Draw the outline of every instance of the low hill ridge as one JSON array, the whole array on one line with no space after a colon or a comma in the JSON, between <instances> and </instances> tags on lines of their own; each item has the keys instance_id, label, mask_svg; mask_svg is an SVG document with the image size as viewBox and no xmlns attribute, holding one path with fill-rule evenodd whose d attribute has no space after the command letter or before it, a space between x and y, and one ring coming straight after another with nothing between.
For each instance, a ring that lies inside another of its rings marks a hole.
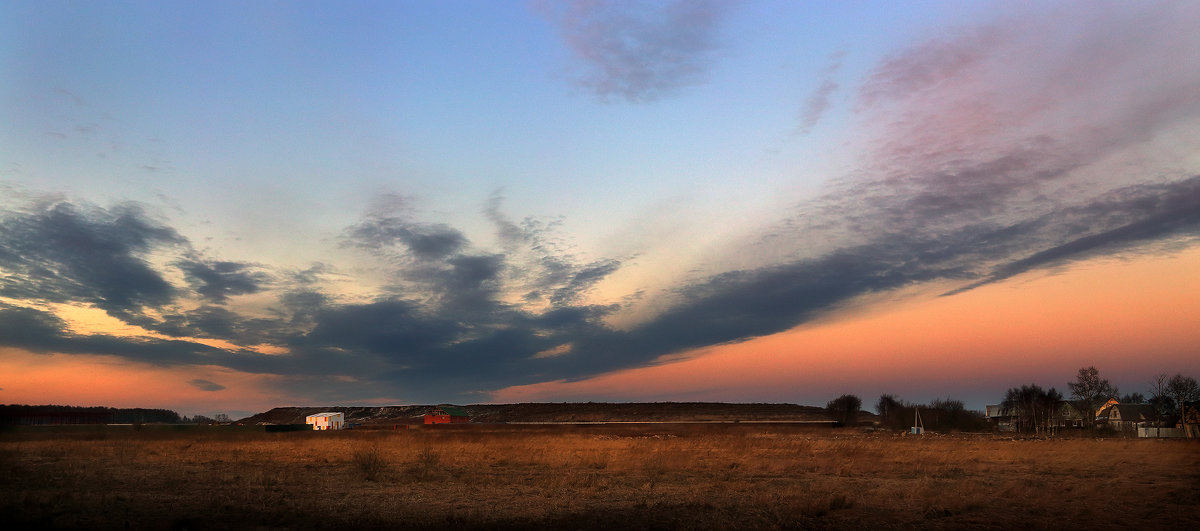
<instances>
[{"instance_id":1,"label":"low hill ridge","mask_svg":"<svg viewBox=\"0 0 1200 531\"><path fill-rule=\"evenodd\" d=\"M475 423L547 422L651 422L756 421L821 421L829 419L824 408L783 403L658 402L652 403L618 403L584 402L580 403L546 403L478 404L461 406ZM381 424L418 424L423 422L423 416L438 406L432 405L399 405L378 407L344 406L304 407L279 407L239 420L243 424L301 424L307 415L323 412L343 412L348 422L362 425Z\"/></svg>"}]
</instances>

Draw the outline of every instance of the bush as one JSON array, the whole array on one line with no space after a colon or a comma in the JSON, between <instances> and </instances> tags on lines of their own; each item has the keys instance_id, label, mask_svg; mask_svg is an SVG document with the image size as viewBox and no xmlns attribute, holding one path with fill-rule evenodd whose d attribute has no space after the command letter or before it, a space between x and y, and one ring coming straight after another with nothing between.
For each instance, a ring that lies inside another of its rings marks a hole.
<instances>
[{"instance_id":1,"label":"bush","mask_svg":"<svg viewBox=\"0 0 1200 531\"><path fill-rule=\"evenodd\" d=\"M430 447L425 447L418 451L415 462L410 471L419 479L429 479L435 476L440 462L440 455L437 451Z\"/></svg>"},{"instance_id":2,"label":"bush","mask_svg":"<svg viewBox=\"0 0 1200 531\"><path fill-rule=\"evenodd\" d=\"M377 481L380 475L384 472L387 467L386 461L377 445L373 445L369 447L356 450L353 455L353 460L363 474L366 481Z\"/></svg>"},{"instance_id":3,"label":"bush","mask_svg":"<svg viewBox=\"0 0 1200 531\"><path fill-rule=\"evenodd\" d=\"M861 406L861 399L855 395L845 394L827 403L826 409L832 419L846 426L851 426L857 423L857 416Z\"/></svg>"}]
</instances>

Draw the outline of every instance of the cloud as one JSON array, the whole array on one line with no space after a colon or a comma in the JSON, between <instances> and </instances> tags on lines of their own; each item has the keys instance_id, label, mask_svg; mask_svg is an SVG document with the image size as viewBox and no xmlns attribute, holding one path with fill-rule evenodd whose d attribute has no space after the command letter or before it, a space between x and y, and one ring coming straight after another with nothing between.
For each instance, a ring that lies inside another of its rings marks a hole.
<instances>
[{"instance_id":1,"label":"cloud","mask_svg":"<svg viewBox=\"0 0 1200 531\"><path fill-rule=\"evenodd\" d=\"M983 27L947 32L945 37L914 45L884 60L868 77L859 91L859 110L872 139L865 148L871 159L864 171L873 183L897 195L912 196L911 205L951 206L946 201L961 200L956 211L989 214L988 208L1004 208L1007 201L1028 199L1022 192L1045 189L1056 182L1086 176L1077 170L1137 144L1151 144L1155 137L1180 124L1193 123L1200 112L1200 72L1171 65L1194 63L1200 54L1200 38L1188 29L1200 21L1200 13L1193 3L1064 3L1056 9L1035 10ZM1077 184L1091 188L1113 184L1090 179Z\"/></svg>"},{"instance_id":2,"label":"cloud","mask_svg":"<svg viewBox=\"0 0 1200 531\"><path fill-rule=\"evenodd\" d=\"M1038 268L1056 265L1105 254L1112 254L1146 244L1161 241L1172 242L1175 237L1193 241L1200 235L1200 176L1164 184L1140 185L1118 190L1089 205L1068 209L1055 215L1054 223L1060 225L1093 227L1083 235L1039 249L1029 255L999 265L984 279L948 293L953 294L1012 277Z\"/></svg>"},{"instance_id":3,"label":"cloud","mask_svg":"<svg viewBox=\"0 0 1200 531\"><path fill-rule=\"evenodd\" d=\"M604 258L584 263L572 255L570 243L556 232L563 219L559 218L548 220L527 218L518 223L511 220L502 212L503 197L497 192L490 197L484 209L484 214L493 225L498 239L504 247L506 284L513 290L522 292L522 298L529 302L547 302L555 306L568 305L577 301L598 283L619 269L625 258Z\"/></svg>"},{"instance_id":4,"label":"cloud","mask_svg":"<svg viewBox=\"0 0 1200 531\"><path fill-rule=\"evenodd\" d=\"M149 219L136 204L123 204L107 209L75 205L66 201L32 205L28 210L0 212L0 295L12 298L32 298L54 302L80 301L90 303L115 314L140 311L145 306L156 307L169 303L176 294L170 283L146 261L146 257L157 250L186 243L178 233Z\"/></svg>"},{"instance_id":5,"label":"cloud","mask_svg":"<svg viewBox=\"0 0 1200 531\"><path fill-rule=\"evenodd\" d=\"M1173 182L1125 187L1014 225L983 221L936 233L891 234L815 256L762 267L731 271L678 286L676 303L653 317L618 331L604 322L619 306L587 304L579 297L560 297L548 305L507 303L510 254L459 253L420 273L397 272L409 285L406 298L392 294L368 303L344 303L315 291L280 290L277 318L252 317L223 306L202 305L193 310L164 315L156 323L162 330L174 325L177 340L70 334L65 322L47 311L15 306L0 307L0 336L6 345L33 351L114 355L141 362L170 366L212 366L283 376L278 385L314 387L312 379L351 375L359 389L386 394L388 388L440 399L466 399L476 392L524 383L581 378L613 370L652 364L670 354L773 334L816 318L859 296L934 282L961 282L964 290L1026 271L1105 253L1136 250L1145 244L1200 236L1200 176ZM570 270L550 292L574 293L619 269L618 263L581 264L558 255L558 263ZM245 344L264 338L288 349L282 356L199 345L192 337L209 337ZM545 283L538 276L546 270L529 269L534 278L513 280L519 286ZM337 386L337 396L353 397L353 390Z\"/></svg>"},{"instance_id":6,"label":"cloud","mask_svg":"<svg viewBox=\"0 0 1200 531\"><path fill-rule=\"evenodd\" d=\"M33 309L0 304L0 335L3 339L5 346L24 348L35 352L44 351L52 344L51 339L59 336L66 325L61 319L49 313Z\"/></svg>"},{"instance_id":7,"label":"cloud","mask_svg":"<svg viewBox=\"0 0 1200 531\"><path fill-rule=\"evenodd\" d=\"M546 12L584 69L575 80L578 84L593 91L602 100L618 98L637 103L654 101L673 94L682 88L700 83L706 78L717 44L717 31L728 2L678 0L664 3L640 3L613 1L580 0L567 3L550 3Z\"/></svg>"},{"instance_id":8,"label":"cloud","mask_svg":"<svg viewBox=\"0 0 1200 531\"><path fill-rule=\"evenodd\" d=\"M408 204L409 200L399 196L388 194L378 199L364 220L350 228L347 240L349 244L379 252L397 251L413 258L424 260L435 260L444 258L460 250L466 243L466 237L455 229L443 224L429 224L419 223L412 220L413 212Z\"/></svg>"},{"instance_id":9,"label":"cloud","mask_svg":"<svg viewBox=\"0 0 1200 531\"><path fill-rule=\"evenodd\" d=\"M0 304L0 335L3 339L3 346L19 348L38 353L52 353L110 355L161 366L178 365L194 365L223 361L219 355L220 349L185 341L116 337L103 334L83 335L71 333L64 320L48 312L31 308Z\"/></svg>"},{"instance_id":10,"label":"cloud","mask_svg":"<svg viewBox=\"0 0 1200 531\"><path fill-rule=\"evenodd\" d=\"M834 80L834 74L841 68L841 57L845 54L839 53L834 55L834 60L825 70L825 77L821 83L808 97L799 117L799 135L808 134L817 124L831 105L830 98L839 87L838 83Z\"/></svg>"},{"instance_id":11,"label":"cloud","mask_svg":"<svg viewBox=\"0 0 1200 531\"><path fill-rule=\"evenodd\" d=\"M874 238L902 234L949 240L969 231L994 226L1013 230L1122 187L1186 179L1195 173L1178 153L1193 137L1200 115L1200 71L1170 67L1200 61L1200 38L1186 28L1200 22L1200 11L1190 4L1102 4L1084 9L1078 4L1016 15L984 27L953 30L890 55L871 71L857 93L860 125L854 140L861 156L857 168L840 179L823 198L797 206L802 214L782 222L770 235L774 246L791 236L793 246L828 251L848 244L867 244Z\"/></svg>"},{"instance_id":12,"label":"cloud","mask_svg":"<svg viewBox=\"0 0 1200 531\"><path fill-rule=\"evenodd\" d=\"M242 263L193 259L186 259L176 264L186 275L194 290L210 301L216 303L225 303L229 296L258 293L262 288L262 284L269 281L269 276L262 272L251 271L251 265Z\"/></svg>"},{"instance_id":13,"label":"cloud","mask_svg":"<svg viewBox=\"0 0 1200 531\"><path fill-rule=\"evenodd\" d=\"M809 97L800 115L799 126L799 130L800 134L808 134L816 125L830 106L830 97L839 87L837 83L831 78L827 78L821 84Z\"/></svg>"},{"instance_id":14,"label":"cloud","mask_svg":"<svg viewBox=\"0 0 1200 531\"><path fill-rule=\"evenodd\" d=\"M208 380L202 379L194 379L187 382L190 385L202 391L213 392L226 389L226 387Z\"/></svg>"}]
</instances>

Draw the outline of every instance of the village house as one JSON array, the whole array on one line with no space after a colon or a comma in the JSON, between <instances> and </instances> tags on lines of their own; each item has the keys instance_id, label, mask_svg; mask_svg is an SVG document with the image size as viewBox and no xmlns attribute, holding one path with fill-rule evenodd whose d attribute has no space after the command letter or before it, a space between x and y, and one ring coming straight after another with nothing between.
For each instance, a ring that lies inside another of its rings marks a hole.
<instances>
[{"instance_id":1,"label":"village house","mask_svg":"<svg viewBox=\"0 0 1200 531\"><path fill-rule=\"evenodd\" d=\"M985 405L985 415L988 421L999 431L1015 431L1016 427L1017 419L1016 411L1001 405Z\"/></svg>"},{"instance_id":2,"label":"village house","mask_svg":"<svg viewBox=\"0 0 1200 531\"><path fill-rule=\"evenodd\" d=\"M1069 401L1060 401L1056 407L1046 427L1050 429L1075 428L1084 428L1087 421L1083 412ZM1002 405L986 405L985 410L985 415L991 424L999 431L1016 431L1018 427L1020 418L1018 411L1014 408L1008 408Z\"/></svg>"},{"instance_id":3,"label":"village house","mask_svg":"<svg viewBox=\"0 0 1200 531\"><path fill-rule=\"evenodd\" d=\"M470 421L469 416L466 411L457 406L449 405L440 405L424 416L424 424L431 424L456 423L466 423Z\"/></svg>"},{"instance_id":4,"label":"village house","mask_svg":"<svg viewBox=\"0 0 1200 531\"><path fill-rule=\"evenodd\" d=\"M1088 422L1085 413L1086 407L1082 410L1069 401L1063 401L1059 403L1054 415L1055 427L1060 428L1084 428Z\"/></svg>"},{"instance_id":5,"label":"village house","mask_svg":"<svg viewBox=\"0 0 1200 531\"><path fill-rule=\"evenodd\" d=\"M1101 416L1105 418L1108 425L1118 431L1129 432L1135 431L1139 428L1156 427L1160 424L1161 418L1154 406L1149 404L1113 404L1105 409Z\"/></svg>"},{"instance_id":6,"label":"village house","mask_svg":"<svg viewBox=\"0 0 1200 531\"><path fill-rule=\"evenodd\" d=\"M1112 406L1118 405L1119 403L1118 399L1114 397L1109 397L1106 402L1105 402L1096 410L1095 415L1096 422L1101 423L1106 420L1107 411Z\"/></svg>"},{"instance_id":7,"label":"village house","mask_svg":"<svg viewBox=\"0 0 1200 531\"><path fill-rule=\"evenodd\" d=\"M345 424L344 414L340 412L323 412L307 416L305 422L313 426L313 430L342 430Z\"/></svg>"}]
</instances>

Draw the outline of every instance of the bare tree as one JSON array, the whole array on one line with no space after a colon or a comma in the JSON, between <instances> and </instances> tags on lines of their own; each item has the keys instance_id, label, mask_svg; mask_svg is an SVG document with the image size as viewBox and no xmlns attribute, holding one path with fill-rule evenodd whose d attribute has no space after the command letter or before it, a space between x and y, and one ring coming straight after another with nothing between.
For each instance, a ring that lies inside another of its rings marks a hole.
<instances>
[{"instance_id":1,"label":"bare tree","mask_svg":"<svg viewBox=\"0 0 1200 531\"><path fill-rule=\"evenodd\" d=\"M1064 400L1062 394L1052 387L1038 397L1039 401L1038 406L1042 413L1043 430L1052 434L1057 423L1055 418L1058 411L1058 404Z\"/></svg>"},{"instance_id":2,"label":"bare tree","mask_svg":"<svg viewBox=\"0 0 1200 531\"><path fill-rule=\"evenodd\" d=\"M1150 402L1162 417L1167 417L1173 414L1175 407L1175 402L1171 395L1168 385L1170 378L1166 373L1160 373L1151 380L1151 395Z\"/></svg>"},{"instance_id":3,"label":"bare tree","mask_svg":"<svg viewBox=\"0 0 1200 531\"><path fill-rule=\"evenodd\" d=\"M1186 433L1190 433L1187 422L1186 415L1186 405L1190 402L1200 400L1200 386L1194 378L1178 373L1167 381L1167 391L1174 400L1178 410L1180 422Z\"/></svg>"},{"instance_id":4,"label":"bare tree","mask_svg":"<svg viewBox=\"0 0 1200 531\"><path fill-rule=\"evenodd\" d=\"M891 394L882 394L876 404L875 409L883 424L887 425L892 418L901 412L901 410L904 406L900 400L895 396Z\"/></svg>"},{"instance_id":5,"label":"bare tree","mask_svg":"<svg viewBox=\"0 0 1200 531\"><path fill-rule=\"evenodd\" d=\"M1106 379L1101 378L1097 369L1093 366L1079 369L1076 381L1068 384L1071 391L1072 399L1076 401L1080 409L1085 409L1090 426L1094 425L1096 409L1110 397L1118 396L1119 390Z\"/></svg>"}]
</instances>

